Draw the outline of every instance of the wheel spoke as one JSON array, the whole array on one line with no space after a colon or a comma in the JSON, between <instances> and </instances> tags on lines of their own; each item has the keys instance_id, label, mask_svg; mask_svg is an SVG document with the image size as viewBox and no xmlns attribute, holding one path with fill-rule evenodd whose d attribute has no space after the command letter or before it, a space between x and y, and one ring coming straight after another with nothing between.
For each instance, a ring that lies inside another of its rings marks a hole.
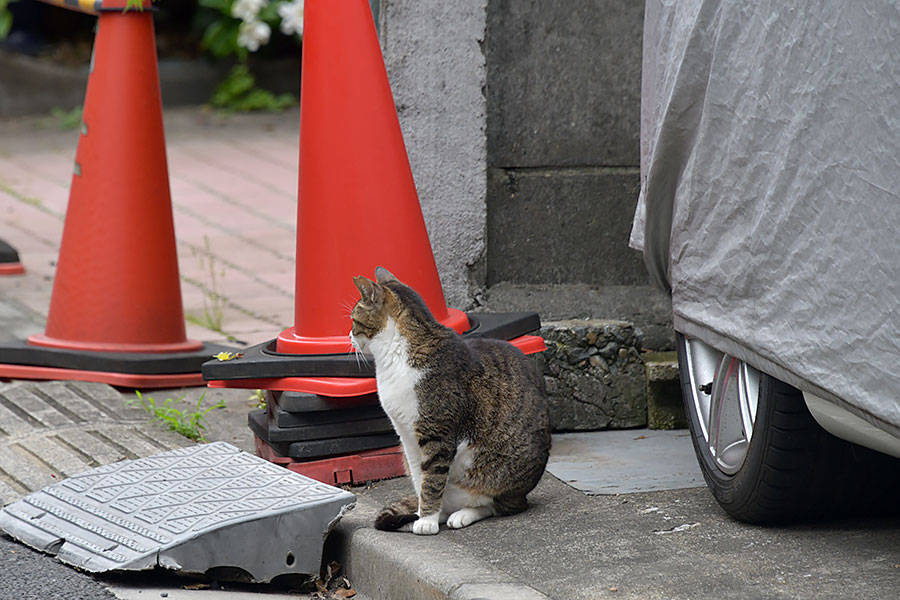
<instances>
[{"instance_id":1,"label":"wheel spoke","mask_svg":"<svg viewBox=\"0 0 900 600\"><path fill-rule=\"evenodd\" d=\"M744 439L748 445L752 437L756 414L759 390L759 373L754 369L745 363L741 363L739 382L739 400L740 414Z\"/></svg>"},{"instance_id":2,"label":"wheel spoke","mask_svg":"<svg viewBox=\"0 0 900 600\"><path fill-rule=\"evenodd\" d=\"M730 356L722 355L716 374L711 403L711 421L714 439L710 440L710 451L712 456L723 471L729 472L734 469L733 460L735 441L734 403L735 385L739 368L739 362Z\"/></svg>"}]
</instances>

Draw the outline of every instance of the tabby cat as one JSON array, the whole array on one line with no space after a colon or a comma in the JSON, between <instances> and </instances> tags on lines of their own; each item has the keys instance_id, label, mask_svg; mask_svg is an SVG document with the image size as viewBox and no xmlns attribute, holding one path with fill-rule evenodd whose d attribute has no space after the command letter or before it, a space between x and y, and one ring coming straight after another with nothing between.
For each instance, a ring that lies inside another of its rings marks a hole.
<instances>
[{"instance_id":1,"label":"tabby cat","mask_svg":"<svg viewBox=\"0 0 900 600\"><path fill-rule=\"evenodd\" d=\"M526 496L539 482L547 461L551 442L547 400L542 380L527 357L511 344L499 340L465 338L436 321L419 295L380 266L376 271L376 282L361 276L353 279L362 297L352 310L353 323L350 338L356 349L374 356L379 399L400 438L416 496L390 504L376 517L376 529L412 531L417 534L436 534L444 521L451 528L461 528L490 516L515 514L527 508Z\"/></svg>"}]
</instances>

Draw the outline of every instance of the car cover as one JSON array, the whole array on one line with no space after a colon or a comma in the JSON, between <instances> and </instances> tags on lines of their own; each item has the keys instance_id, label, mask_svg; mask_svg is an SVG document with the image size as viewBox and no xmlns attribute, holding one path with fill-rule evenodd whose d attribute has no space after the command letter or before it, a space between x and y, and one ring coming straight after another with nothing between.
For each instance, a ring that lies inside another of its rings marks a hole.
<instances>
[{"instance_id":1,"label":"car cover","mask_svg":"<svg viewBox=\"0 0 900 600\"><path fill-rule=\"evenodd\" d=\"M900 436L900 136L900 4L876 1L796 3L695 0L648 0L645 15L641 120L641 191L630 244L643 252L652 280L671 293L676 330L699 339L793 385L839 405L896 436Z\"/></svg>"}]
</instances>

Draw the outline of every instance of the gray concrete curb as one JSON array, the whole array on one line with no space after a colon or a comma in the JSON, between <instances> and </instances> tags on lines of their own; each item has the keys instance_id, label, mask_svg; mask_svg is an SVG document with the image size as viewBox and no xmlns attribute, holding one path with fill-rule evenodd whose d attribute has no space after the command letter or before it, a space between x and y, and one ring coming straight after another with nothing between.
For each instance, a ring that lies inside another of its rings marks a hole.
<instances>
[{"instance_id":1,"label":"gray concrete curb","mask_svg":"<svg viewBox=\"0 0 900 600\"><path fill-rule=\"evenodd\" d=\"M428 536L378 531L371 526L379 507L364 497L359 497L355 509L345 515L332 534L325 550L326 560L339 560L357 591L372 600L510 600L550 600L548 596L528 586L521 584L508 574L485 565L484 561L475 557L464 547L449 540L447 535Z\"/></svg>"}]
</instances>

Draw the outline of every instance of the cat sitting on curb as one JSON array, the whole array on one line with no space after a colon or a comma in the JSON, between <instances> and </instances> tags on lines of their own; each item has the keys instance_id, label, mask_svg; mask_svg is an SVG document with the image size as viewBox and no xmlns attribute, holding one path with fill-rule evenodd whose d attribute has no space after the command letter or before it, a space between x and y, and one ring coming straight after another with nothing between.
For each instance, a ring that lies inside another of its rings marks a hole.
<instances>
[{"instance_id":1,"label":"cat sitting on curb","mask_svg":"<svg viewBox=\"0 0 900 600\"><path fill-rule=\"evenodd\" d=\"M542 380L528 358L511 344L497 340L463 337L436 321L418 294L384 269L376 268L376 282L361 276L353 279L362 297L352 311L351 342L356 349L374 356L379 399L401 441L416 496L391 503L376 517L376 529L412 531L417 534L437 534L441 522L452 528L461 528L488 517L517 514L527 507L526 495L537 485L547 463L551 441L547 399Z\"/></svg>"}]
</instances>

